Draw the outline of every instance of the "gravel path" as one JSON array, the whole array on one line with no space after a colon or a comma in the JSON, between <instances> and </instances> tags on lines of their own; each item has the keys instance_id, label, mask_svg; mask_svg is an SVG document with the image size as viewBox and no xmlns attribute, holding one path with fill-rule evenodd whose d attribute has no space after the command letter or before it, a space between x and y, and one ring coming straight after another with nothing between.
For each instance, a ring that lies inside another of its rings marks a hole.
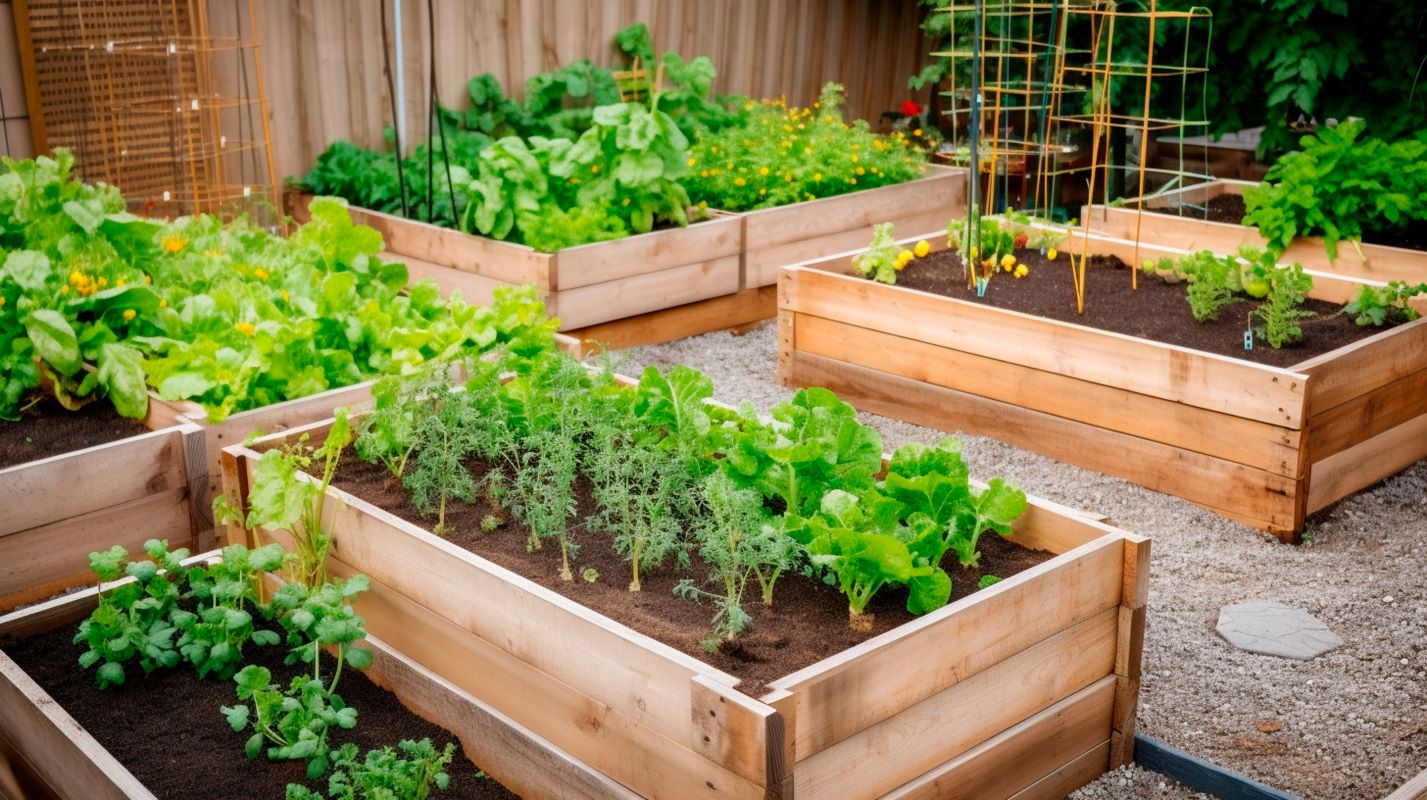
<instances>
[{"instance_id":1,"label":"gravel path","mask_svg":"<svg viewBox=\"0 0 1427 800\"><path fill-rule=\"evenodd\" d=\"M1369 800L1382 797L1427 767L1427 461L1349 498L1311 522L1302 547L1287 546L1186 502L983 437L963 436L965 455L977 477L1004 476L1019 483L1028 493L1106 515L1123 528L1153 537L1152 570L1139 723L1140 731L1307 800ZM643 366L686 364L703 370L714 380L720 401L749 401L763 411L792 394L776 384L776 346L771 326L738 338L722 332L617 354L619 371L636 376ZM1343 648L1305 663L1237 651L1212 630L1221 605L1248 600L1276 600L1302 607L1323 620L1346 641ZM1079 798L1201 798L1151 773L1136 769L1110 774L1075 795ZM864 413L861 420L880 429L889 450L905 442L935 440L937 431Z\"/></svg>"}]
</instances>

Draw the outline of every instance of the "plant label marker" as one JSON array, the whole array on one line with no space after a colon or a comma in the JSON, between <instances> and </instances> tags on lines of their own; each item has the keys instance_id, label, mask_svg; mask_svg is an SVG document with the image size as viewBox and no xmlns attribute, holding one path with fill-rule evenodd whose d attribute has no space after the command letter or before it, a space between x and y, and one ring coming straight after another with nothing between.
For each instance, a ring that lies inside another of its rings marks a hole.
<instances>
[{"instance_id":1,"label":"plant label marker","mask_svg":"<svg viewBox=\"0 0 1427 800\"><path fill-rule=\"evenodd\" d=\"M989 281L985 278L978 278L976 284L977 297L984 297L985 292Z\"/></svg>"},{"instance_id":2,"label":"plant label marker","mask_svg":"<svg viewBox=\"0 0 1427 800\"><path fill-rule=\"evenodd\" d=\"M1244 348L1247 352L1253 349L1253 334L1252 330L1246 330L1244 333Z\"/></svg>"}]
</instances>

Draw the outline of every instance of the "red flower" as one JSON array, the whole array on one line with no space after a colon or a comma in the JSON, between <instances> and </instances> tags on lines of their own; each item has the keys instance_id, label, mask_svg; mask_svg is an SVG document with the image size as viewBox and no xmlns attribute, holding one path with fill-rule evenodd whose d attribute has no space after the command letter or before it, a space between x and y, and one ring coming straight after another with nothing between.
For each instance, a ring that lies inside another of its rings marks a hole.
<instances>
[{"instance_id":1,"label":"red flower","mask_svg":"<svg viewBox=\"0 0 1427 800\"><path fill-rule=\"evenodd\" d=\"M908 100L901 103L900 110L903 115L911 117L920 115L922 111L922 107L912 100Z\"/></svg>"}]
</instances>

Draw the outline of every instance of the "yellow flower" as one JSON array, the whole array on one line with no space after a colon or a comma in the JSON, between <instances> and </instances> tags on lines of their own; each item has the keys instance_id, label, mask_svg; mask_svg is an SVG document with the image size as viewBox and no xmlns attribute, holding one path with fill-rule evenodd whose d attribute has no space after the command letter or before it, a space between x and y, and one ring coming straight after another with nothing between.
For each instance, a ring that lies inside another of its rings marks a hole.
<instances>
[{"instance_id":1,"label":"yellow flower","mask_svg":"<svg viewBox=\"0 0 1427 800\"><path fill-rule=\"evenodd\" d=\"M122 278L116 279L116 287L122 287L126 285L126 279Z\"/></svg>"},{"instance_id":2,"label":"yellow flower","mask_svg":"<svg viewBox=\"0 0 1427 800\"><path fill-rule=\"evenodd\" d=\"M922 258L927 256L930 251L930 245L928 241L924 240L919 240L914 247L914 253L917 258Z\"/></svg>"},{"instance_id":3,"label":"yellow flower","mask_svg":"<svg viewBox=\"0 0 1427 800\"><path fill-rule=\"evenodd\" d=\"M162 248L169 253L177 253L187 244L186 240L180 237L172 237L167 237L162 240Z\"/></svg>"},{"instance_id":4,"label":"yellow flower","mask_svg":"<svg viewBox=\"0 0 1427 800\"><path fill-rule=\"evenodd\" d=\"M1016 263L1016 257L1010 253L1001 258L1001 265L1004 271L1011 271Z\"/></svg>"},{"instance_id":5,"label":"yellow flower","mask_svg":"<svg viewBox=\"0 0 1427 800\"><path fill-rule=\"evenodd\" d=\"M107 286L107 278L101 276L98 280L98 286L103 287Z\"/></svg>"},{"instance_id":6,"label":"yellow flower","mask_svg":"<svg viewBox=\"0 0 1427 800\"><path fill-rule=\"evenodd\" d=\"M855 154L849 156L850 163L856 163L859 161L859 157Z\"/></svg>"},{"instance_id":7,"label":"yellow flower","mask_svg":"<svg viewBox=\"0 0 1427 800\"><path fill-rule=\"evenodd\" d=\"M687 162L689 167L695 166L696 162L694 158L690 157Z\"/></svg>"},{"instance_id":8,"label":"yellow flower","mask_svg":"<svg viewBox=\"0 0 1427 800\"><path fill-rule=\"evenodd\" d=\"M600 171L600 167L597 163L591 166L591 173L596 174Z\"/></svg>"},{"instance_id":9,"label":"yellow flower","mask_svg":"<svg viewBox=\"0 0 1427 800\"><path fill-rule=\"evenodd\" d=\"M759 176L767 176L771 170L766 166L764 166L759 169Z\"/></svg>"},{"instance_id":10,"label":"yellow flower","mask_svg":"<svg viewBox=\"0 0 1427 800\"><path fill-rule=\"evenodd\" d=\"M630 199L628 198L624 198L622 202L622 206L626 206L627 207L630 203Z\"/></svg>"},{"instance_id":11,"label":"yellow flower","mask_svg":"<svg viewBox=\"0 0 1427 800\"><path fill-rule=\"evenodd\" d=\"M705 169L700 172L700 176L703 177L708 177L709 175L709 170Z\"/></svg>"},{"instance_id":12,"label":"yellow flower","mask_svg":"<svg viewBox=\"0 0 1427 800\"><path fill-rule=\"evenodd\" d=\"M255 277L259 280L266 280L269 276L269 272L260 267L254 269L253 273Z\"/></svg>"},{"instance_id":13,"label":"yellow flower","mask_svg":"<svg viewBox=\"0 0 1427 800\"><path fill-rule=\"evenodd\" d=\"M0 307L1 309L5 305L6 299L5 297L1 296L0 297Z\"/></svg>"},{"instance_id":14,"label":"yellow flower","mask_svg":"<svg viewBox=\"0 0 1427 800\"><path fill-rule=\"evenodd\" d=\"M786 182L793 182L794 178L793 173L786 173L785 178Z\"/></svg>"},{"instance_id":15,"label":"yellow flower","mask_svg":"<svg viewBox=\"0 0 1427 800\"><path fill-rule=\"evenodd\" d=\"M818 172L813 177L814 182L823 180L822 173Z\"/></svg>"},{"instance_id":16,"label":"yellow flower","mask_svg":"<svg viewBox=\"0 0 1427 800\"><path fill-rule=\"evenodd\" d=\"M286 289L282 289L280 294L283 301L287 302L291 299L288 292Z\"/></svg>"},{"instance_id":17,"label":"yellow flower","mask_svg":"<svg viewBox=\"0 0 1427 800\"><path fill-rule=\"evenodd\" d=\"M61 286L60 293L63 294L68 294L71 288L67 285Z\"/></svg>"},{"instance_id":18,"label":"yellow flower","mask_svg":"<svg viewBox=\"0 0 1427 800\"><path fill-rule=\"evenodd\" d=\"M84 283L86 279L84 275L77 270L73 270L70 274L68 279L70 284L78 286Z\"/></svg>"},{"instance_id":19,"label":"yellow flower","mask_svg":"<svg viewBox=\"0 0 1427 800\"><path fill-rule=\"evenodd\" d=\"M735 180L735 185L742 187L742 186L746 185L746 180L742 177L737 177Z\"/></svg>"},{"instance_id":20,"label":"yellow flower","mask_svg":"<svg viewBox=\"0 0 1427 800\"><path fill-rule=\"evenodd\" d=\"M920 127L913 130L913 135L919 137L923 135L923 131Z\"/></svg>"},{"instance_id":21,"label":"yellow flower","mask_svg":"<svg viewBox=\"0 0 1427 800\"><path fill-rule=\"evenodd\" d=\"M1021 264L1016 266L1013 274L1016 279L1024 278L1028 273L1028 266Z\"/></svg>"},{"instance_id":22,"label":"yellow flower","mask_svg":"<svg viewBox=\"0 0 1427 800\"><path fill-rule=\"evenodd\" d=\"M760 188L759 191L759 195L762 196L766 195L768 189L764 188Z\"/></svg>"},{"instance_id":23,"label":"yellow flower","mask_svg":"<svg viewBox=\"0 0 1427 800\"><path fill-rule=\"evenodd\" d=\"M241 322L234 325L236 331L248 336L252 336L255 332L255 328L252 324L245 322Z\"/></svg>"},{"instance_id":24,"label":"yellow flower","mask_svg":"<svg viewBox=\"0 0 1427 800\"><path fill-rule=\"evenodd\" d=\"M810 146L806 146L804 150L805 155L806 154L811 154L813 150L814 149Z\"/></svg>"},{"instance_id":25,"label":"yellow flower","mask_svg":"<svg viewBox=\"0 0 1427 800\"><path fill-rule=\"evenodd\" d=\"M150 275L146 274L145 275L145 284L148 285L152 283L152 279Z\"/></svg>"},{"instance_id":26,"label":"yellow flower","mask_svg":"<svg viewBox=\"0 0 1427 800\"><path fill-rule=\"evenodd\" d=\"M159 308L166 308L168 305L168 301L165 299L160 299L159 304Z\"/></svg>"},{"instance_id":27,"label":"yellow flower","mask_svg":"<svg viewBox=\"0 0 1427 800\"><path fill-rule=\"evenodd\" d=\"M1054 247L1050 247L1047 251L1046 255L1048 259L1052 261L1056 259L1058 255L1058 250Z\"/></svg>"},{"instance_id":28,"label":"yellow flower","mask_svg":"<svg viewBox=\"0 0 1427 800\"><path fill-rule=\"evenodd\" d=\"M856 177L851 177L848 179L850 184L854 184L858 183Z\"/></svg>"},{"instance_id":29,"label":"yellow flower","mask_svg":"<svg viewBox=\"0 0 1427 800\"><path fill-rule=\"evenodd\" d=\"M858 166L855 171L856 175L860 176L865 174L865 168Z\"/></svg>"},{"instance_id":30,"label":"yellow flower","mask_svg":"<svg viewBox=\"0 0 1427 800\"><path fill-rule=\"evenodd\" d=\"M125 321L130 321L134 319L136 315L136 311L133 309L126 309L123 313L123 317Z\"/></svg>"},{"instance_id":31,"label":"yellow flower","mask_svg":"<svg viewBox=\"0 0 1427 800\"><path fill-rule=\"evenodd\" d=\"M818 101L814 101L813 105L812 103L812 108L816 108L814 109L820 108L820 102Z\"/></svg>"},{"instance_id":32,"label":"yellow flower","mask_svg":"<svg viewBox=\"0 0 1427 800\"><path fill-rule=\"evenodd\" d=\"M902 271L912 259L913 255L912 251L904 249L898 252L894 266L896 271Z\"/></svg>"}]
</instances>

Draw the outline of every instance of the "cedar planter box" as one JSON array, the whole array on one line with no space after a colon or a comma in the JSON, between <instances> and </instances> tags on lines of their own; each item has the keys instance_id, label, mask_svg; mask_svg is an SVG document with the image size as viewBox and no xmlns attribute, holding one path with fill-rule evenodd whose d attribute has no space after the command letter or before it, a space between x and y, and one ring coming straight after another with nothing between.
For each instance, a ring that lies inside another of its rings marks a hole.
<instances>
[{"instance_id":1,"label":"cedar planter box","mask_svg":"<svg viewBox=\"0 0 1427 800\"><path fill-rule=\"evenodd\" d=\"M373 665L362 674L396 695L411 712L452 732L466 753L494 778L523 797L589 800L635 800L626 789L558 750L527 729L418 664L375 636L367 640L374 656ZM0 796L23 798L59 797L92 800L153 800L155 796L0 649ZM96 588L0 617L0 643L47 632L61 626L75 626L96 606ZM172 753L180 761L184 755L180 747ZM234 747L241 747L241 738L235 734Z\"/></svg>"},{"instance_id":2,"label":"cedar planter box","mask_svg":"<svg viewBox=\"0 0 1427 800\"><path fill-rule=\"evenodd\" d=\"M740 214L743 223L744 251L744 283L748 288L777 285L779 267L868 246L874 224L891 221L899 234L921 231L943 231L951 218L966 213L967 169L930 164L924 177L904 183Z\"/></svg>"},{"instance_id":3,"label":"cedar planter box","mask_svg":"<svg viewBox=\"0 0 1427 800\"><path fill-rule=\"evenodd\" d=\"M353 206L349 209L354 222L377 229L386 243L386 256L406 263L413 278L432 278L445 292L458 288L469 303L489 302L494 286L531 283L537 286L550 314L562 318L562 330L573 330L736 293L741 289L739 258L742 251L742 223L736 216L721 214L685 228L668 229L546 253L522 246ZM303 220L311 195L294 195L288 212Z\"/></svg>"},{"instance_id":4,"label":"cedar planter box","mask_svg":"<svg viewBox=\"0 0 1427 800\"><path fill-rule=\"evenodd\" d=\"M0 527L0 613L92 581L86 554L118 543L137 553L148 538L167 538L172 546L206 550L213 538L204 434L151 394L149 415L143 422L152 432L0 469L0 508L7 509Z\"/></svg>"},{"instance_id":5,"label":"cedar planter box","mask_svg":"<svg viewBox=\"0 0 1427 800\"><path fill-rule=\"evenodd\" d=\"M784 269L780 279L779 375L785 386L825 385L861 409L941 429L985 435L1178 496L1293 542L1302 530L1306 516L1427 456L1427 318L1392 328L1285 370L853 277L846 257ZM1089 252L1116 255L1127 261L1173 254L1165 248L1093 236ZM1362 280L1317 272L1313 297L1340 303L1355 295ZM1082 252L1074 241L1063 249Z\"/></svg>"},{"instance_id":6,"label":"cedar planter box","mask_svg":"<svg viewBox=\"0 0 1427 800\"><path fill-rule=\"evenodd\" d=\"M1132 199L1122 209L1093 204L1082 209L1082 218L1092 232L1115 238L1136 239L1136 217L1140 217L1139 241L1193 251L1210 250L1220 254L1234 253L1242 243L1263 248L1267 244L1253 226L1207 221L1194 216L1180 217L1170 213L1148 213L1189 203L1204 204L1214 197L1226 194L1242 194L1244 187L1257 185L1251 181L1217 180L1149 197L1144 202L1146 213L1139 214ZM1416 283L1427 281L1427 252L1367 243L1360 244L1361 254L1348 241L1340 241L1337 261L1330 261L1321 237L1299 237L1279 259L1285 263L1296 262L1311 270L1329 271L1345 277L1356 277L1383 282L1401 280Z\"/></svg>"},{"instance_id":7,"label":"cedar planter box","mask_svg":"<svg viewBox=\"0 0 1427 800\"><path fill-rule=\"evenodd\" d=\"M779 680L758 699L737 691L737 679L333 487L325 525L335 538L329 569L342 577L359 571L372 579L372 589L357 604L373 634L640 797L680 800L703 798L1059 798L1131 757L1148 575L1149 542L1035 498L1017 526L1014 542L1059 554L1036 567ZM224 450L225 486L244 499L260 453L242 445ZM245 541L250 532L230 526L229 541ZM259 531L260 539L288 540L282 531ZM324 424L306 428L314 440L326 433ZM277 445L284 437L272 436L254 446Z\"/></svg>"}]
</instances>

